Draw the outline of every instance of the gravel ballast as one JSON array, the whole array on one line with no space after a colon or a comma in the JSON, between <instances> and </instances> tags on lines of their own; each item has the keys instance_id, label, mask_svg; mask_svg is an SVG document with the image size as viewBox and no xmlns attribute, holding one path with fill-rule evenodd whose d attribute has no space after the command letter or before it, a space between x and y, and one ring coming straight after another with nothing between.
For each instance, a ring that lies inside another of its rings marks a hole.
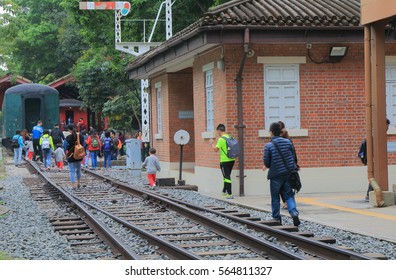
<instances>
[{"instance_id":1,"label":"gravel ballast","mask_svg":"<svg viewBox=\"0 0 396 280\"><path fill-rule=\"evenodd\" d=\"M362 253L379 253L384 255L393 260L396 260L396 243L352 232L337 228L331 227L313 222L303 220L302 216L302 223L299 227L299 230L303 232L310 232L314 233L316 237L330 236L336 239L337 241L336 245L349 247L354 249L355 252ZM272 219L271 214L268 212L256 210L232 204L222 200L202 195L197 192L187 190L173 189L160 189L159 192L163 194L167 194L175 198L202 206L207 205L213 205L221 207L237 209L241 212L246 212L250 213L252 217L259 217L264 220L268 220ZM113 170L105 174L136 187L145 188L143 184L147 184L145 177L139 178L131 178L130 172L129 170ZM284 224L292 224L292 222L286 210L282 218ZM238 225L238 228L252 233L252 231L242 226ZM258 235L268 240L266 236L259 232ZM222 220L225 218L216 218Z\"/></svg>"},{"instance_id":2,"label":"gravel ballast","mask_svg":"<svg viewBox=\"0 0 396 280\"><path fill-rule=\"evenodd\" d=\"M19 259L52 260L55 259L80 259L85 257L82 255L73 254L70 246L66 239L54 232L47 216L41 212L37 204L32 198L28 189L23 183L22 177L30 176L28 172L25 168L19 168L12 166L6 166L7 173L7 177L0 181L0 184L5 188L0 192L4 205L11 209L7 214L0 217L0 251L6 252L12 257Z\"/></svg>"}]
</instances>

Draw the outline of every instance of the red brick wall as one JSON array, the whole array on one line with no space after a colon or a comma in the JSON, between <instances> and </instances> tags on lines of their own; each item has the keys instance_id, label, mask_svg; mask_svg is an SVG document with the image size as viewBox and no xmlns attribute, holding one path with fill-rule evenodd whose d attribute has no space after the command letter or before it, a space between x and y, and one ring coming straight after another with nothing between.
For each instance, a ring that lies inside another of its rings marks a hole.
<instances>
[{"instance_id":1,"label":"red brick wall","mask_svg":"<svg viewBox=\"0 0 396 280\"><path fill-rule=\"evenodd\" d=\"M300 94L301 128L309 130L309 136L293 139L297 150L300 162L302 167L322 167L362 165L356 156L359 145L365 134L364 52L362 44L350 45L348 53L342 62L334 64L328 63L319 65L312 63L307 56L307 64L300 64ZM246 168L250 169L262 167L262 150L268 139L258 138L258 130L264 129L264 64L257 64L257 56L306 56L305 45L254 45L255 56L247 60L244 73L244 116L246 128L245 140ZM242 46L226 46L227 96L228 107L227 114L231 124L237 124L236 89L234 80L241 60ZM312 54L319 61L329 54L330 45L313 45ZM396 45L387 45L387 55L396 55ZM393 153L389 155L389 163L396 163L396 154Z\"/></svg>"},{"instance_id":2,"label":"red brick wall","mask_svg":"<svg viewBox=\"0 0 396 280\"><path fill-rule=\"evenodd\" d=\"M169 138L170 148L170 162L179 162L179 146L174 143L174 134L181 129L186 130L190 135L190 142L184 147L183 154L183 161L188 162L195 162L195 142L194 119L179 119L179 111L194 111L193 90L193 84L192 69L190 68L179 72L168 74L169 90L169 116L170 122L169 126L170 132Z\"/></svg>"},{"instance_id":3,"label":"red brick wall","mask_svg":"<svg viewBox=\"0 0 396 280\"><path fill-rule=\"evenodd\" d=\"M219 155L213 151L213 150L209 145L209 140L202 139L202 132L206 132L206 104L205 81L205 74L203 71L203 66L210 63L214 62L213 76L214 86L214 102L215 114L214 119L215 129L218 123L223 123L228 127L231 123L228 122L226 118L227 99L226 94L226 77L224 72L216 67L217 62L221 57L221 48L218 48L210 52L197 56L194 62L193 72L194 82L194 104L195 126L195 133L196 137L195 141L196 153L195 157L196 161L196 166L203 166L218 167L219 163Z\"/></svg>"},{"instance_id":4,"label":"red brick wall","mask_svg":"<svg viewBox=\"0 0 396 280\"><path fill-rule=\"evenodd\" d=\"M156 148L158 157L161 161L170 162L169 131L169 123L168 90L168 76L165 74L161 76L151 80L151 117L151 136L153 140L151 146ZM154 84L161 82L162 121L162 134L163 138L159 140L155 140L154 135L159 133L157 127L157 91Z\"/></svg>"},{"instance_id":5,"label":"red brick wall","mask_svg":"<svg viewBox=\"0 0 396 280\"><path fill-rule=\"evenodd\" d=\"M174 143L174 135L178 130L183 129L189 132L191 140L185 147L183 160L186 162L195 162L195 148L194 119L179 119L179 111L193 111L194 106L193 101L193 92L192 69L187 69L176 73L165 74L151 80L151 109L152 137L158 133L157 126L157 92L155 86L156 83L161 82L162 119L162 139L153 140L153 145L157 150L157 155L161 161L170 162L179 162L179 146Z\"/></svg>"},{"instance_id":6,"label":"red brick wall","mask_svg":"<svg viewBox=\"0 0 396 280\"><path fill-rule=\"evenodd\" d=\"M363 44L349 44L349 50L346 57L339 63L315 64L307 57L307 64L300 64L300 97L301 129L309 129L309 137L293 138L302 167L361 166L360 160L356 156L361 141L365 136L364 56ZM191 110L193 98L194 123L182 122L195 141L188 149L187 161L195 160L196 166L218 168L219 156L210 147L207 139L202 138L202 132L206 132L206 110L205 79L202 67L207 64L213 62L215 124L224 123L230 134L237 136L237 131L234 127L237 123L236 77L242 56L242 45L226 45L224 49L225 71L216 67L222 55L222 49L218 48L195 57L193 68L193 78L187 71L174 74L165 75L151 80L152 104L152 121L153 133L157 133L156 128L156 97L154 84L162 80L163 124L163 140L154 141L154 146L158 148L161 161L178 161L177 146L173 144L173 133L182 127L177 116L178 110ZM259 138L258 131L264 129L264 65L257 63L257 56L307 56L307 51L304 44L293 44L291 45L252 45L256 55L247 59L243 79L245 142L245 161L247 169L257 169L262 167L263 149L269 138ZM311 52L316 61L328 57L331 44L314 44ZM396 44L387 44L386 55L396 55ZM396 164L396 154L392 152L389 156L389 163ZM389 137L388 141L395 141L396 137ZM192 147L195 147L195 159L193 155Z\"/></svg>"}]
</instances>

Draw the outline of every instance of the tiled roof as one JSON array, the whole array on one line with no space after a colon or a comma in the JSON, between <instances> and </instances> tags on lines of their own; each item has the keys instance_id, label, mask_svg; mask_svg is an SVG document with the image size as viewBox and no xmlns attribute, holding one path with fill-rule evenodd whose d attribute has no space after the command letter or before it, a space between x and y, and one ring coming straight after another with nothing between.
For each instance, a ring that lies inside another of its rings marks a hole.
<instances>
[{"instance_id":1,"label":"tiled roof","mask_svg":"<svg viewBox=\"0 0 396 280\"><path fill-rule=\"evenodd\" d=\"M303 28L307 27L326 28L357 28L360 24L360 0L233 0L209 10L201 19L174 35L173 37L147 52L135 58L126 68L127 71L135 68L143 64L151 58L190 37L200 30L209 29L226 26L230 28L250 27L263 28L275 28L280 31L283 28Z\"/></svg>"},{"instance_id":2,"label":"tiled roof","mask_svg":"<svg viewBox=\"0 0 396 280\"><path fill-rule=\"evenodd\" d=\"M203 16L203 25L246 25L269 26L286 26L290 27L305 26L325 27L328 26L359 26L360 18L360 0L241 0L235 0L226 3L211 10Z\"/></svg>"}]
</instances>

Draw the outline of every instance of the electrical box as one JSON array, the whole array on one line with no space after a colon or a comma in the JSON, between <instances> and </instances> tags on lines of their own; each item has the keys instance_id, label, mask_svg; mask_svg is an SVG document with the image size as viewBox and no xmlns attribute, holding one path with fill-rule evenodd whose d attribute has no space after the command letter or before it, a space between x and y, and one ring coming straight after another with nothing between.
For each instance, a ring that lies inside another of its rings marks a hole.
<instances>
[{"instance_id":1,"label":"electrical box","mask_svg":"<svg viewBox=\"0 0 396 280\"><path fill-rule=\"evenodd\" d=\"M129 139L125 141L126 145L126 162L127 168L138 171L140 174L141 172L142 165L141 156L141 140L135 139Z\"/></svg>"}]
</instances>

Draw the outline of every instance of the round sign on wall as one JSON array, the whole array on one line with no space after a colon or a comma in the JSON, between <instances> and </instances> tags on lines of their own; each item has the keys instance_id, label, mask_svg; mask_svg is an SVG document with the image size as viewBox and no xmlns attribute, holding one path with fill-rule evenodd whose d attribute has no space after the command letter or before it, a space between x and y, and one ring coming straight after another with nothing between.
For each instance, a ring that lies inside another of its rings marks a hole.
<instances>
[{"instance_id":1,"label":"round sign on wall","mask_svg":"<svg viewBox=\"0 0 396 280\"><path fill-rule=\"evenodd\" d=\"M184 130L180 130L176 132L174 136L174 140L177 145L184 145L188 144L190 140L190 136L188 132Z\"/></svg>"}]
</instances>

